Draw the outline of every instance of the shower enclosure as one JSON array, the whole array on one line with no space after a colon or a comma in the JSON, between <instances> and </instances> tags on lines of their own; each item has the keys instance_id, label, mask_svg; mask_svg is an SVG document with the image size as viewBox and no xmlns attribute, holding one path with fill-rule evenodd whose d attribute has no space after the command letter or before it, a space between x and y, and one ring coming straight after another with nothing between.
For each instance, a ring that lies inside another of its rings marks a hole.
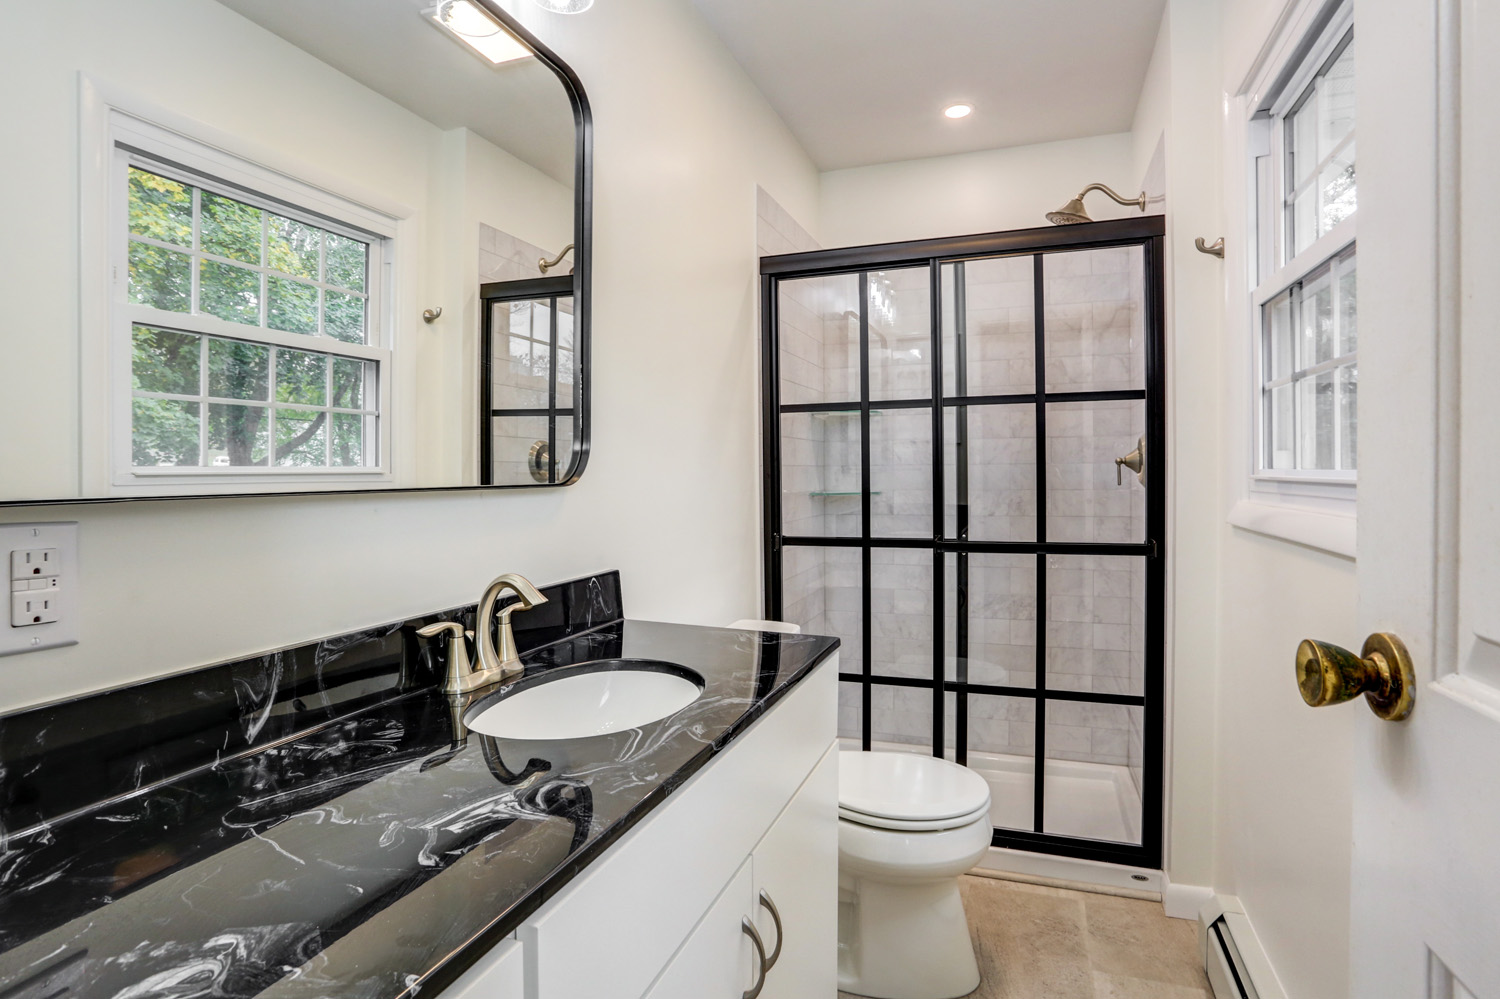
<instances>
[{"instance_id":1,"label":"shower enclosure","mask_svg":"<svg viewBox=\"0 0 1500 999\"><path fill-rule=\"evenodd\" d=\"M928 752L968 765L992 783L994 845L1150 867L1161 865L1164 452L1161 217L763 257L764 613L843 640L839 727L848 747Z\"/></svg>"},{"instance_id":2,"label":"shower enclosure","mask_svg":"<svg viewBox=\"0 0 1500 999\"><path fill-rule=\"evenodd\" d=\"M568 276L481 284L479 295L482 304L480 398L480 483L484 485L569 483L575 476L585 443L576 436L582 393L574 334L574 277Z\"/></svg>"}]
</instances>

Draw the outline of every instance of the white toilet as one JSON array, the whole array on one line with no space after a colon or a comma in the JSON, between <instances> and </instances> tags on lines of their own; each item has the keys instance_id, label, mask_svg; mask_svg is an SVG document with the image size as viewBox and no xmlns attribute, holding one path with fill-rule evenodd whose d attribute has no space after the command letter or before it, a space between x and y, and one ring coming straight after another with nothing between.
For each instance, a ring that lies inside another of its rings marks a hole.
<instances>
[{"instance_id":1,"label":"white toilet","mask_svg":"<svg viewBox=\"0 0 1500 999\"><path fill-rule=\"evenodd\" d=\"M974 991L980 978L958 887L958 877L977 864L992 841L989 783L966 767L930 756L896 752L844 752L840 754L839 831L839 990L878 999L953 999Z\"/></svg>"}]
</instances>

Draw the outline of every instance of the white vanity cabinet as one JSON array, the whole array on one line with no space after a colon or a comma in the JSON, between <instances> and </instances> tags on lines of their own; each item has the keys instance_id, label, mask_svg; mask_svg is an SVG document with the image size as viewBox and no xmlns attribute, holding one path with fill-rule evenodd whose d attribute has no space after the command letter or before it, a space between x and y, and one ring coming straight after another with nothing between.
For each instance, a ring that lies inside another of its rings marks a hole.
<instances>
[{"instance_id":1,"label":"white vanity cabinet","mask_svg":"<svg viewBox=\"0 0 1500 999\"><path fill-rule=\"evenodd\" d=\"M781 953L766 974L761 999L826 999L836 993L837 807L837 655L824 662L751 727L524 923L514 936L483 958L442 995L462 999L739 999L761 976L760 962L741 921L749 917L758 927L769 959L780 941ZM778 936L769 910L758 901L763 890L781 914L782 934ZM516 991L516 947L524 954L523 986Z\"/></svg>"}]
</instances>

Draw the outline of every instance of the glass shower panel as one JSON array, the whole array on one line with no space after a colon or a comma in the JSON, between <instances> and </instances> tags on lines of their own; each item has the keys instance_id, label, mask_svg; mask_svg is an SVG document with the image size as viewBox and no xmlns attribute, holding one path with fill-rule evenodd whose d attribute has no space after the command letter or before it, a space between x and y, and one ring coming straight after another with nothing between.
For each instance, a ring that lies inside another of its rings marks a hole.
<instances>
[{"instance_id":1,"label":"glass shower panel","mask_svg":"<svg viewBox=\"0 0 1500 999\"><path fill-rule=\"evenodd\" d=\"M961 540L1035 542L1037 538L1037 452L1035 406L1029 404L1004 404L983 406L948 406L944 412L945 536Z\"/></svg>"},{"instance_id":2,"label":"glass shower panel","mask_svg":"<svg viewBox=\"0 0 1500 999\"><path fill-rule=\"evenodd\" d=\"M871 748L892 751L908 751L924 754L932 754L934 733L934 694L932 688L883 684L871 685Z\"/></svg>"},{"instance_id":3,"label":"glass shower panel","mask_svg":"<svg viewBox=\"0 0 1500 999\"><path fill-rule=\"evenodd\" d=\"M541 471L545 482L545 466L539 467L532 451L538 442L546 443L548 437L548 418L545 413L539 416L491 417L491 458L493 482L535 482L534 472Z\"/></svg>"},{"instance_id":4,"label":"glass shower panel","mask_svg":"<svg viewBox=\"0 0 1500 999\"><path fill-rule=\"evenodd\" d=\"M1047 393L1139 390L1145 387L1145 301L1144 250L1139 245L1046 254L1043 259L1044 341L1044 374Z\"/></svg>"},{"instance_id":5,"label":"glass shower panel","mask_svg":"<svg viewBox=\"0 0 1500 999\"><path fill-rule=\"evenodd\" d=\"M1031 831L1034 827L1034 771L1036 704L1031 698L992 695L969 694L966 699L967 766L985 778L990 785L992 823L997 828Z\"/></svg>"},{"instance_id":6,"label":"glass shower panel","mask_svg":"<svg viewBox=\"0 0 1500 999\"><path fill-rule=\"evenodd\" d=\"M783 551L782 568L783 605L781 620L802 626L803 633L841 638L840 657L840 672L858 673L863 671L862 634L862 581L861 552L856 548L787 546Z\"/></svg>"},{"instance_id":7,"label":"glass shower panel","mask_svg":"<svg viewBox=\"0 0 1500 999\"><path fill-rule=\"evenodd\" d=\"M1030 255L978 259L943 265L944 314L944 394L951 397L1026 394L1035 392L1035 317L1034 256Z\"/></svg>"},{"instance_id":8,"label":"glass shower panel","mask_svg":"<svg viewBox=\"0 0 1500 999\"><path fill-rule=\"evenodd\" d=\"M857 274L833 275L780 281L777 305L781 403L785 405L851 401L860 399L859 356L859 283Z\"/></svg>"},{"instance_id":9,"label":"glass shower panel","mask_svg":"<svg viewBox=\"0 0 1500 999\"><path fill-rule=\"evenodd\" d=\"M922 399L931 398L931 299L929 269L925 266L868 272L867 310L869 337L870 399L875 400Z\"/></svg>"},{"instance_id":10,"label":"glass shower panel","mask_svg":"<svg viewBox=\"0 0 1500 999\"><path fill-rule=\"evenodd\" d=\"M1090 703L1051 699L1046 702L1044 813L1043 833L1122 843L1140 844L1142 823L1141 793L1144 709L1140 706Z\"/></svg>"},{"instance_id":11,"label":"glass shower panel","mask_svg":"<svg viewBox=\"0 0 1500 999\"><path fill-rule=\"evenodd\" d=\"M880 676L933 680L934 638L933 597L933 555L932 550L876 548L871 551L871 673Z\"/></svg>"},{"instance_id":12,"label":"glass shower panel","mask_svg":"<svg viewBox=\"0 0 1500 999\"><path fill-rule=\"evenodd\" d=\"M933 530L932 495L932 414L929 408L872 410L870 416L871 535L878 538L903 537L931 538Z\"/></svg>"},{"instance_id":13,"label":"glass shower panel","mask_svg":"<svg viewBox=\"0 0 1500 999\"><path fill-rule=\"evenodd\" d=\"M1035 687L1036 668L1036 608L1037 556L1028 554L956 553L948 556L954 596L948 600L945 639L951 652L948 678L982 686Z\"/></svg>"},{"instance_id":14,"label":"glass shower panel","mask_svg":"<svg viewBox=\"0 0 1500 999\"><path fill-rule=\"evenodd\" d=\"M848 740L852 745L846 744L844 748L858 749L862 738L862 696L863 684L849 681L840 681L838 685L838 736L840 740ZM841 658L841 666L845 671L848 667Z\"/></svg>"},{"instance_id":15,"label":"glass shower panel","mask_svg":"<svg viewBox=\"0 0 1500 999\"><path fill-rule=\"evenodd\" d=\"M1115 459L1133 452L1146 429L1144 400L1050 403L1046 407L1046 541L1140 543L1146 540L1146 489L1135 473L1115 465ZM1151 457L1148 453L1145 475L1152 475Z\"/></svg>"},{"instance_id":16,"label":"glass shower panel","mask_svg":"<svg viewBox=\"0 0 1500 999\"><path fill-rule=\"evenodd\" d=\"M785 413L781 416L782 510L784 533L791 536L828 537L858 537L862 532L860 423L856 412Z\"/></svg>"},{"instance_id":17,"label":"glass shower panel","mask_svg":"<svg viewBox=\"0 0 1500 999\"><path fill-rule=\"evenodd\" d=\"M492 303L491 372L493 398L497 406L510 409L546 409L549 405L550 351L550 312L545 302L512 301Z\"/></svg>"},{"instance_id":18,"label":"glass shower panel","mask_svg":"<svg viewBox=\"0 0 1500 999\"><path fill-rule=\"evenodd\" d=\"M1145 690L1146 559L1132 556L1099 556L1047 555L1046 560L1046 685L1049 691L1087 691L1097 693L1143 695Z\"/></svg>"}]
</instances>

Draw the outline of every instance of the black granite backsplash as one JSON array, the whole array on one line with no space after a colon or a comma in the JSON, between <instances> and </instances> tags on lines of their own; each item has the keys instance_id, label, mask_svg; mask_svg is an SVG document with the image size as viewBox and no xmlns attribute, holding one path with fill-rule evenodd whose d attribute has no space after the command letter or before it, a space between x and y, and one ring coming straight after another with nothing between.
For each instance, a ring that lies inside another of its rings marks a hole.
<instances>
[{"instance_id":1,"label":"black granite backsplash","mask_svg":"<svg viewBox=\"0 0 1500 999\"><path fill-rule=\"evenodd\" d=\"M416 629L439 620L459 620L472 629L476 605L467 606L208 667L0 717L0 838L234 756L269 746L413 690L431 687L441 678L447 643L416 637ZM610 571L540 588L549 601L513 618L513 632L522 654L624 617L619 572Z\"/></svg>"}]
</instances>

